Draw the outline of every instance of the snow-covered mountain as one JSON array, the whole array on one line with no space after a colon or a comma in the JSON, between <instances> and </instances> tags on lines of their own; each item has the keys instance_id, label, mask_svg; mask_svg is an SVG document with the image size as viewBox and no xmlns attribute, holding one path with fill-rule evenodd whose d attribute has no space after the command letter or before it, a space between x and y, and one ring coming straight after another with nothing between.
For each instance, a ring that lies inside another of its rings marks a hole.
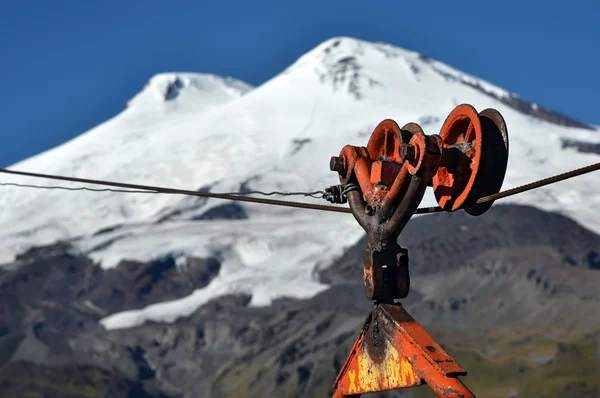
<instances>
[{"instance_id":1,"label":"snow-covered mountain","mask_svg":"<svg viewBox=\"0 0 600 398\"><path fill-rule=\"evenodd\" d=\"M505 189L599 161L598 154L580 148L600 144L599 130L530 103L507 91L420 54L392 46L342 37L325 41L274 78L255 88L231 78L185 73L158 74L128 104L124 112L63 145L13 165L11 169L97 179L218 192L248 189L300 191L314 191L337 183L336 175L328 170L329 158L347 144L365 145L374 127L386 117L401 123L418 122L428 134L437 134L447 114L459 103L470 103L480 110L490 107L500 110L507 122L511 144ZM362 231L350 215L335 214L167 195L51 191L4 187L0 192L1 262L8 262L29 247L73 238L76 246L107 268L115 266L123 259L147 260L169 254L178 255L180 267L186 267L186 257L210 255L222 260L221 274L207 287L178 300L111 316L102 321L109 328L129 327L149 319L170 321L192 313L198 306L216 296L234 292L251 293L253 305L265 305L279 296L309 297L327 288L313 277L315 268L324 267L362 236ZM590 229L600 233L600 186L596 175L590 174L507 199L506 202L526 203L547 210L563 212ZM43 183L34 179L2 176L2 182ZM429 191L422 205L435 205L433 194ZM320 202L316 199L299 197L301 201Z\"/></svg>"}]
</instances>

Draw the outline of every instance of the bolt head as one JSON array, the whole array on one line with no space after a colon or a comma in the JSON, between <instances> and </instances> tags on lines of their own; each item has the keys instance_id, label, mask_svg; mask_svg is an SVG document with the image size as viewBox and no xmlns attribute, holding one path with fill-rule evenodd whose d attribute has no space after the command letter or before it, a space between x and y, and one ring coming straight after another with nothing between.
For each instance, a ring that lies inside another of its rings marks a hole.
<instances>
[{"instance_id":1,"label":"bolt head","mask_svg":"<svg viewBox=\"0 0 600 398\"><path fill-rule=\"evenodd\" d=\"M336 156L332 156L330 162L330 170L333 171L337 172L341 174L345 171L345 168L343 162L341 158Z\"/></svg>"}]
</instances>

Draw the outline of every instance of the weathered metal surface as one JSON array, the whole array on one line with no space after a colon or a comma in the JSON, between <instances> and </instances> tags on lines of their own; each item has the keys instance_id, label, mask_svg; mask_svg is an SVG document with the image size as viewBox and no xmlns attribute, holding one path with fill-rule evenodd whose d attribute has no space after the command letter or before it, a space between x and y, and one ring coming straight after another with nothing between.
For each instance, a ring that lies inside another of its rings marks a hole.
<instances>
[{"instance_id":1,"label":"weathered metal surface","mask_svg":"<svg viewBox=\"0 0 600 398\"><path fill-rule=\"evenodd\" d=\"M368 235L367 246L363 254L364 288L366 297L376 302L352 350L335 383L336 397L358 396L364 393L411 387L426 383L441 397L473 397L473 394L455 377L467 374L395 300L408 296L410 286L408 252L397 243L399 235L421 201L427 186L432 186L440 207L447 212L462 208L472 215L479 215L488 210L491 204L476 202L479 197L499 192L506 168L508 152L508 137L504 121L498 111L487 109L479 114L471 105L460 105L451 112L438 135L426 136L418 124L408 123L401 128L392 120L384 120L374 130L366 147L345 146L337 157L331 158L330 169L338 173L342 187L332 187L328 192L328 200L348 202L353 215Z\"/></svg>"},{"instance_id":2,"label":"weathered metal surface","mask_svg":"<svg viewBox=\"0 0 600 398\"><path fill-rule=\"evenodd\" d=\"M494 109L486 109L479 113L483 136L482 155L479 167L479 171L471 192L465 203L464 208L467 213L474 216L480 215L486 212L493 204L493 200L483 203L477 203L478 199L490 195L497 194L501 189L504 179L508 162L509 145L508 134L506 124L500 113Z\"/></svg>"},{"instance_id":3,"label":"weathered metal surface","mask_svg":"<svg viewBox=\"0 0 600 398\"><path fill-rule=\"evenodd\" d=\"M351 352L336 381L335 387L348 395L410 387L422 384L423 380L415 371L413 366L402 352L402 348L395 344L396 339L394 335L386 334L386 328L379 324L387 321L379 316L379 311L374 309L367 319L360 334L357 339Z\"/></svg>"},{"instance_id":4,"label":"weathered metal surface","mask_svg":"<svg viewBox=\"0 0 600 398\"><path fill-rule=\"evenodd\" d=\"M434 192L439 205L445 210L452 211L459 209L465 202L475 182L482 154L482 128L476 109L469 105L459 105L449 115L443 125L440 132L444 147L444 156L436 173L433 178Z\"/></svg>"},{"instance_id":5,"label":"weathered metal surface","mask_svg":"<svg viewBox=\"0 0 600 398\"><path fill-rule=\"evenodd\" d=\"M441 397L473 397L473 394L455 377L467 374L420 325L398 304L375 304L362 329L347 360L338 376L334 385L339 396L344 397L373 392L412 387L426 383Z\"/></svg>"},{"instance_id":6,"label":"weathered metal surface","mask_svg":"<svg viewBox=\"0 0 600 398\"><path fill-rule=\"evenodd\" d=\"M325 193L323 194L323 198L331 203L335 203L342 204L347 202L347 197L344 191L344 185L336 185L325 189Z\"/></svg>"},{"instance_id":7,"label":"weathered metal surface","mask_svg":"<svg viewBox=\"0 0 600 398\"><path fill-rule=\"evenodd\" d=\"M364 285L367 298L387 302L406 297L410 286L408 269L407 252L396 243L399 234L415 211L422 198L428 183L435 172L441 155L441 138L426 136L418 124L410 123L401 128L393 121L388 119L381 122L375 129L366 147L345 146L337 157L331 157L330 170L338 172L342 185L353 185L358 188L345 192L346 197L340 200L347 200L354 216L369 236L369 242L364 254ZM337 200L336 190L332 189L331 198Z\"/></svg>"},{"instance_id":8,"label":"weathered metal surface","mask_svg":"<svg viewBox=\"0 0 600 398\"><path fill-rule=\"evenodd\" d=\"M455 108L450 114L442 126L440 133L444 153L438 169L432 180L432 184L437 201L441 208L447 211L454 211L462 208L468 213L475 216L485 213L491 206L493 202L482 204L476 203L479 198L499 192L503 182L508 160L508 135L506 125L500 113L493 109L486 109L479 113L472 106L464 104Z\"/></svg>"}]
</instances>

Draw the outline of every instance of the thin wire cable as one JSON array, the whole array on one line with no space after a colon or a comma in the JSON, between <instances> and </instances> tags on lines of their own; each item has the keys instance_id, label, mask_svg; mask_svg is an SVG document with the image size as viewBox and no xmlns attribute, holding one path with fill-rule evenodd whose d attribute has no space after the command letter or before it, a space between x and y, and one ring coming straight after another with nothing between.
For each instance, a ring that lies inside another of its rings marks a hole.
<instances>
[{"instance_id":1,"label":"thin wire cable","mask_svg":"<svg viewBox=\"0 0 600 398\"><path fill-rule=\"evenodd\" d=\"M178 194L232 200L300 208L347 213L351 213L350 208L334 206L311 204L287 201L246 197L241 195L256 193L269 196L274 194L312 196L324 193L323 191L305 192L270 192L254 191L234 193L209 193L160 187L95 180L27 172L4 169L0 169L0 173L2 173L59 180L135 189L133 190L95 189L84 187L73 188L63 187L49 187L9 183L0 183L0 185L7 185L38 188L74 190L103 191L134 193L151 193ZM600 170L600 162L591 165L540 180L481 198L476 201L479 204L497 200L538 188L588 173ZM444 211L440 207L418 208L414 214L427 214Z\"/></svg>"},{"instance_id":2,"label":"thin wire cable","mask_svg":"<svg viewBox=\"0 0 600 398\"><path fill-rule=\"evenodd\" d=\"M540 180L504 191L483 197L477 200L478 205L486 202L493 201L524 192L535 189L558 182L578 176L595 171L600 170L600 163L596 163L591 165Z\"/></svg>"},{"instance_id":3,"label":"thin wire cable","mask_svg":"<svg viewBox=\"0 0 600 398\"><path fill-rule=\"evenodd\" d=\"M595 171L600 170L600 163L596 163L591 165L553 176L503 191L498 193L485 196L478 199L476 203L481 204L492 201L494 201L542 187ZM420 214L439 212L444 210L440 207L431 207L422 213ZM418 209L422 211L426 209Z\"/></svg>"},{"instance_id":4,"label":"thin wire cable","mask_svg":"<svg viewBox=\"0 0 600 398\"><path fill-rule=\"evenodd\" d=\"M151 193L158 194L163 192L148 190L126 190L106 188L100 189L85 187L76 187L78 188L59 186L45 186L28 184L8 183L0 182L0 186L9 186L29 188L57 190L80 191L103 192L128 193ZM305 192L285 192L275 191L271 192L255 191L246 191L243 192L219 193L222 195L241 195L258 194L266 196L278 195L285 196L305 196L320 199L324 193L324 191Z\"/></svg>"},{"instance_id":5,"label":"thin wire cable","mask_svg":"<svg viewBox=\"0 0 600 398\"><path fill-rule=\"evenodd\" d=\"M492 201L494 201L525 192L562 181L591 172L600 170L600 163L598 163L560 174L513 188L494 194L489 195L479 198L476 203L481 204ZM443 211L442 207L432 207L428 208L421 208L422 213L415 213L417 214L434 213Z\"/></svg>"},{"instance_id":6,"label":"thin wire cable","mask_svg":"<svg viewBox=\"0 0 600 398\"><path fill-rule=\"evenodd\" d=\"M76 187L78 188L59 186L45 186L26 184L10 183L0 182L0 186L9 186L25 188L47 189L56 190L79 191L104 192L127 193L145 193L147 194L152 193L156 194L161 193L156 191L142 190L126 190L106 188L101 189L97 189L86 187Z\"/></svg>"},{"instance_id":7,"label":"thin wire cable","mask_svg":"<svg viewBox=\"0 0 600 398\"><path fill-rule=\"evenodd\" d=\"M52 189L74 191L108 192L123 193L133 193L156 194L162 194L166 192L146 190L126 190L106 188L102 189L97 189L86 187L79 187L75 188L60 186L44 186L27 184L7 183L0 183L0 186L10 186L27 188L46 189ZM428 207L424 208L420 208L415 211L415 214L426 214L441 211L442 209L438 207ZM331 211L330 208L334 208L338 212L351 213L351 209L334 206L328 206L314 205L326 208L322 210L327 210ZM307 193L284 193L275 192L266 194L296 194L318 198L322 198L319 196L312 196ZM254 193L264 193L261 191L252 191L248 192L244 192L247 194ZM324 191L315 191L315 194L323 192ZM234 196L233 194L228 193L226 194ZM291 204L295 202L287 202ZM231 200L237 200L236 198Z\"/></svg>"},{"instance_id":8,"label":"thin wire cable","mask_svg":"<svg viewBox=\"0 0 600 398\"><path fill-rule=\"evenodd\" d=\"M226 193L211 193L162 187L123 183L108 181L79 178L28 172L4 169L0 169L0 173L17 175L81 183L88 184L109 186L132 189L138 191L146 191L150 193L176 194L230 200L290 207L347 213L351 212L349 208L333 206L304 203L271 199L267 199L243 196L241 193L233 195Z\"/></svg>"},{"instance_id":9,"label":"thin wire cable","mask_svg":"<svg viewBox=\"0 0 600 398\"><path fill-rule=\"evenodd\" d=\"M319 199L323 198L325 191L301 192L289 192L273 191L269 192L259 191L246 191L242 192L235 192L221 193L219 194L232 195L243 195L258 194L264 196L271 196L275 195L286 196L301 196L310 197L314 198Z\"/></svg>"}]
</instances>

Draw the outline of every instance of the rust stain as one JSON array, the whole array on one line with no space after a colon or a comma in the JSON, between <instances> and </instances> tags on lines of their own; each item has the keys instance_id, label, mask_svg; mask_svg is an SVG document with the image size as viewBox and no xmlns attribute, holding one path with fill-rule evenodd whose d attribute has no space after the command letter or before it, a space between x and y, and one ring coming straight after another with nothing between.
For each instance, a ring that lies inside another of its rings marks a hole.
<instances>
[{"instance_id":1,"label":"rust stain","mask_svg":"<svg viewBox=\"0 0 600 398\"><path fill-rule=\"evenodd\" d=\"M382 360L378 360L370 356L367 350L362 347L358 351L354 359L340 383L342 389L345 394L360 394L371 392L409 387L421 384L421 379L416 375L413 367L407 359L388 341L385 342L385 356Z\"/></svg>"},{"instance_id":2,"label":"rust stain","mask_svg":"<svg viewBox=\"0 0 600 398\"><path fill-rule=\"evenodd\" d=\"M445 212L463 209L470 215L481 215L492 205L477 203L479 197L499 192L504 176L508 154L508 135L503 118L496 110L487 109L479 113L470 104L456 106L444 123L439 135L426 135L417 123L409 123L400 128L394 120L386 119L375 128L366 147L345 146L338 157L331 157L330 170L338 172L341 185L335 192L347 202L354 217L368 235L367 246L363 253L363 272L365 296L376 302L335 383L336 397L358 396L363 393L404 388L426 383L441 397L474 397L457 377L467 374L418 323L396 301L408 295L410 284L408 251L397 243L399 236L421 201L427 187L432 186L439 205Z\"/></svg>"},{"instance_id":3,"label":"rust stain","mask_svg":"<svg viewBox=\"0 0 600 398\"><path fill-rule=\"evenodd\" d=\"M475 397L456 376L467 374L425 330L422 326L417 323L401 305L387 304L376 304L367 318L348 358L336 380L335 387L337 396L348 397L367 393L411 387L427 383L439 397L457 397L470 398Z\"/></svg>"},{"instance_id":4,"label":"rust stain","mask_svg":"<svg viewBox=\"0 0 600 398\"><path fill-rule=\"evenodd\" d=\"M405 358L400 355L393 345L386 341L386 355L382 363L376 363L370 357L367 352L363 352L364 355L359 359L359 384L362 389L370 391L376 391L381 388L385 390L408 387L416 385L416 379L413 367Z\"/></svg>"}]
</instances>

